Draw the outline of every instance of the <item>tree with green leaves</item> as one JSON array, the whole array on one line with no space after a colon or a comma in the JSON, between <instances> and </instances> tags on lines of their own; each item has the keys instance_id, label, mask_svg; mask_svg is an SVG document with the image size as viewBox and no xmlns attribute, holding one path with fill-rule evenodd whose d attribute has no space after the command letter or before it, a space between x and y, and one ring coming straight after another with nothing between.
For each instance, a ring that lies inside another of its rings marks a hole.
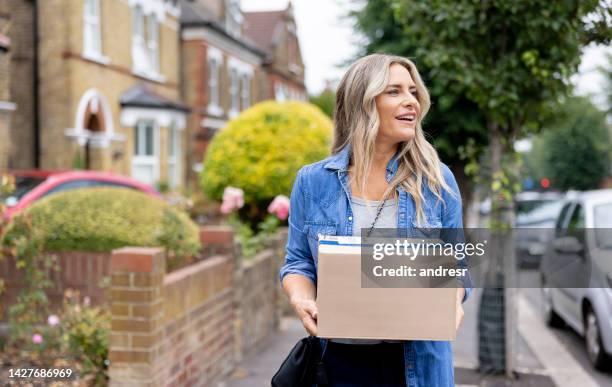
<instances>
[{"instance_id":1,"label":"tree with green leaves","mask_svg":"<svg viewBox=\"0 0 612 387\"><path fill-rule=\"evenodd\" d=\"M465 170L466 165L469 161L466 156L477 159L488 142L485 117L473 101L469 100L461 90L449 88L445 84L438 82L436 75L437 69L431 66L415 53L422 43L405 35L404 27L395 16L396 9L389 0L368 0L362 7L351 12L351 16L360 35L365 38L359 56L371 53L381 52L408 57L415 63L430 92L432 107L427 115L424 127L427 136L434 145L443 161L450 166L458 181L465 202L469 202L471 197L471 185Z\"/></svg>"},{"instance_id":2,"label":"tree with green leaves","mask_svg":"<svg viewBox=\"0 0 612 387\"><path fill-rule=\"evenodd\" d=\"M545 124L546 129L535 139L531 151L527 157L534 170L535 178L549 177L552 187L563 191L571 189L580 190L597 189L604 178L610 173L610 154L612 147L605 119L605 113L601 111L586 97L574 97L566 100L561 107L558 115L549 123Z\"/></svg>"},{"instance_id":3,"label":"tree with green leaves","mask_svg":"<svg viewBox=\"0 0 612 387\"><path fill-rule=\"evenodd\" d=\"M511 150L514 140L524 134L524 128L537 127L546 112L555 105L558 97L567 94L571 88L569 77L576 72L582 48L592 42L609 43L612 33L611 28L612 11L605 2L599 0L556 2L537 0L514 2L499 0L483 2L465 0L424 2L405 0L372 0L363 2L363 8L353 12L358 30L366 37L365 49L369 52L377 51L395 53L414 58L418 66L425 69L425 77L434 97L433 118L437 109L450 109L456 115L437 118L446 125L439 130L467 139L471 131L478 134L482 123L478 118L481 114L486 128L486 136L491 145L491 157L493 173L492 185L502 191L509 188L501 184L503 171L499 164L502 154ZM456 150L457 142L448 137L441 142ZM509 200L509 195L494 195Z\"/></svg>"},{"instance_id":4,"label":"tree with green leaves","mask_svg":"<svg viewBox=\"0 0 612 387\"><path fill-rule=\"evenodd\" d=\"M606 56L607 60L607 64L604 66L600 66L599 70L603 75L605 79L605 83L607 92L606 98L607 106L607 114L612 114L612 53L607 53Z\"/></svg>"},{"instance_id":5,"label":"tree with green leaves","mask_svg":"<svg viewBox=\"0 0 612 387\"><path fill-rule=\"evenodd\" d=\"M335 103L335 92L330 89L326 89L317 95L315 95L310 97L310 102L321 109L329 118L333 118L333 115Z\"/></svg>"},{"instance_id":6,"label":"tree with green leaves","mask_svg":"<svg viewBox=\"0 0 612 387\"><path fill-rule=\"evenodd\" d=\"M376 50L398 53L415 58L418 65L428 69L427 79L438 104L456 107L457 117L469 117L468 112L458 108L463 103L483 118L489 145L491 177L490 183L492 204L491 227L499 235L513 223L512 194L520 188L517 183L508 177L513 168L503 162L513 150L514 141L524 135L529 128L537 128L546 114L553 111L560 98L571 91L570 76L577 71L583 47L593 42L608 44L612 36L612 11L605 0L574 0L559 2L540 0L506 1L443 0L427 1L395 0L370 0L364 2L365 13L356 12L359 29L373 33L377 40ZM492 327L483 325L480 330L480 367L483 371L513 373L509 356L497 358L493 363L487 356L499 349L511 347L505 341L491 344L491 337L501 332L502 337L509 320L504 308L496 308L499 320L506 323ZM509 251L506 237L493 242L495 257L488 278L492 281L489 294L483 292L482 313L486 308L485 301L494 305L506 305L505 292L496 291L509 282L508 276L504 277L504 257L501 252ZM460 126L456 132L459 138L467 138L467 134ZM368 11L376 14L376 18L369 19Z\"/></svg>"}]
</instances>

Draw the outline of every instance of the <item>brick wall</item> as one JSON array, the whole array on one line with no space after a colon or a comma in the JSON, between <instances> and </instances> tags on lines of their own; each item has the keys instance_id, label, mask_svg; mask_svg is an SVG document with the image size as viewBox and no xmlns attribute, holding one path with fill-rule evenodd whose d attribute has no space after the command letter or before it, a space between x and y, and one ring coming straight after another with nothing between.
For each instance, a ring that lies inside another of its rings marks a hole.
<instances>
[{"instance_id":1,"label":"brick wall","mask_svg":"<svg viewBox=\"0 0 612 387\"><path fill-rule=\"evenodd\" d=\"M55 309L62 305L64 291L70 288L79 291L81 295L90 297L92 304L100 304L104 298L103 290L100 286L102 279L110 274L110 253L72 252L54 254L59 271L53 271L50 278L53 285L47 292L50 302L51 308ZM22 271L16 269L14 259L6 255L0 262L0 278L4 279L7 291L0 296L0 302L4 305L12 305L22 286ZM0 321L4 321L7 316L3 316Z\"/></svg>"},{"instance_id":2,"label":"brick wall","mask_svg":"<svg viewBox=\"0 0 612 387\"><path fill-rule=\"evenodd\" d=\"M286 238L286 231L274 238L270 248L248 262L238 256L230 230L226 228L224 237L217 227L210 236L201 236L211 244L216 240L222 245L218 250L226 252L167 275L163 271L165 256L160 249L127 248L114 251L111 263L111 296L112 326L109 357L110 363L110 386L146 385L155 386L209 386L221 381L228 375L247 352L258 349L278 327L279 289L277 275Z\"/></svg>"},{"instance_id":3,"label":"brick wall","mask_svg":"<svg viewBox=\"0 0 612 387\"><path fill-rule=\"evenodd\" d=\"M266 341L270 334L278 328L279 320L276 311L277 307L276 298L276 288L278 281L274 280L277 274L277 261L274 256L274 250L267 250L248 261L244 265L242 284L243 293L240 298L241 318L241 344L244 352L247 353L260 348ZM270 297L274 298L271 303Z\"/></svg>"},{"instance_id":4,"label":"brick wall","mask_svg":"<svg viewBox=\"0 0 612 387\"><path fill-rule=\"evenodd\" d=\"M236 341L235 328L233 323L235 316L234 291L233 280L234 265L232 257L217 256L186 269L169 275L164 281L163 320L164 329L160 347L165 368L164 380L168 383L176 382L180 385L194 385L199 384L210 385L219 380L231 370L235 364Z\"/></svg>"},{"instance_id":5,"label":"brick wall","mask_svg":"<svg viewBox=\"0 0 612 387\"><path fill-rule=\"evenodd\" d=\"M68 252L56 255L61 270L52 276L53 288L48 292L53 306L61 304L63 291L68 288L78 289L82 295L90 296L94 305L106 300L112 315L109 352L111 385L118 386L126 385L177 386L212 385L224 379L247 354L261 348L278 327L282 310L287 306L278 279L278 270L284 258L287 230L282 228L270 241L269 247L252 259L241 258L230 227L209 226L201 228L200 239L206 247L203 251L206 259L166 275L164 251L159 248L127 248L116 250L111 254L78 252ZM0 262L0 276L7 281L7 292L1 299L2 305L10 305L18 292L20 273L14 269L14 260L7 258ZM110 287L104 291L99 287L100 280L106 276L110 277Z\"/></svg>"},{"instance_id":6,"label":"brick wall","mask_svg":"<svg viewBox=\"0 0 612 387\"><path fill-rule=\"evenodd\" d=\"M112 316L109 353L111 385L156 385L164 370L161 366L161 358L158 347L164 331L161 322L163 313L162 306L163 275L165 270L165 258L162 248L125 248L114 251L111 260L111 283L110 296Z\"/></svg>"},{"instance_id":7,"label":"brick wall","mask_svg":"<svg viewBox=\"0 0 612 387\"><path fill-rule=\"evenodd\" d=\"M47 292L52 308L55 308L62 305L64 291L68 289L78 290L81 296L89 296L93 305L101 304L105 295L101 285L104 278L110 279L110 267L111 253L79 252L71 252L51 253L55 258L58 270L51 272L51 281L53 285ZM207 226L200 229L200 240L203 247L200 256L209 257L220 254L233 255L234 244L233 235L227 227L219 226ZM7 255L0 262L0 278L4 279L6 286L6 291L0 295L0 302L3 306L12 304L19 292L22 285L22 272L16 269L14 259ZM4 321L6 316L0 316L0 321Z\"/></svg>"}]
</instances>

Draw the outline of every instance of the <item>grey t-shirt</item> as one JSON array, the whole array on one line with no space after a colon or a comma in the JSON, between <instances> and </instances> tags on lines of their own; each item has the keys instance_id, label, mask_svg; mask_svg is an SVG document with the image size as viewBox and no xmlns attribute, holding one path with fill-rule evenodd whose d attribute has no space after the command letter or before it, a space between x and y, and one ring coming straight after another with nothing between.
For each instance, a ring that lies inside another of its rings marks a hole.
<instances>
[{"instance_id":1,"label":"grey t-shirt","mask_svg":"<svg viewBox=\"0 0 612 387\"><path fill-rule=\"evenodd\" d=\"M362 199L351 195L351 206L353 210L353 236L361 236L361 229L364 228L369 230L374 220L381 201L373 201ZM397 209L398 207L396 199L387 199L383 205L383 207L374 227L377 228L397 228ZM332 339L333 342L348 344L380 344L383 340L363 339ZM394 340L384 340L386 342L401 342Z\"/></svg>"},{"instance_id":2,"label":"grey t-shirt","mask_svg":"<svg viewBox=\"0 0 612 387\"><path fill-rule=\"evenodd\" d=\"M361 236L361 229L370 229L374 220L381 201L371 201L352 196L351 201L353 212L353 236ZM395 199L387 199L383 205L383 207L374 227L377 228L397 228L397 203Z\"/></svg>"}]
</instances>

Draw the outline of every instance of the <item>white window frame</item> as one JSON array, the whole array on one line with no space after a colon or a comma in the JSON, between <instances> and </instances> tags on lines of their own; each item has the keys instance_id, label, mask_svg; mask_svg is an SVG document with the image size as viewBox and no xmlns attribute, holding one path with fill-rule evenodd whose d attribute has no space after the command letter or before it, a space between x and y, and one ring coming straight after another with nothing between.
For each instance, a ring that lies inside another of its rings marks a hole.
<instances>
[{"instance_id":1,"label":"white window frame","mask_svg":"<svg viewBox=\"0 0 612 387\"><path fill-rule=\"evenodd\" d=\"M141 71L145 72L147 69L147 64L148 60L147 55L147 49L145 39L145 32L146 28L144 15L144 11L140 5L136 5L133 9L132 14L132 51L133 69L136 71Z\"/></svg>"},{"instance_id":2,"label":"white window frame","mask_svg":"<svg viewBox=\"0 0 612 387\"><path fill-rule=\"evenodd\" d=\"M229 33L235 37L239 37L241 34L241 26L244 20L244 17L241 11L240 6L239 0L226 0L226 28Z\"/></svg>"},{"instance_id":3,"label":"white window frame","mask_svg":"<svg viewBox=\"0 0 612 387\"><path fill-rule=\"evenodd\" d=\"M154 184L158 182L160 177L159 146L159 125L155 120L147 119L142 119L137 121L134 127L134 143L135 147L138 146L138 149L133 148L132 167L132 176L137 178L135 171L137 167L151 167L153 172L152 181L144 181L149 184ZM151 124L153 128L152 135L153 155L146 155L146 153L146 125ZM138 141L141 135L145 135L143 138L145 141Z\"/></svg>"},{"instance_id":4,"label":"white window frame","mask_svg":"<svg viewBox=\"0 0 612 387\"><path fill-rule=\"evenodd\" d=\"M149 14L146 19L147 39L147 47L149 63L149 70L153 73L158 73L159 71L159 22L154 14Z\"/></svg>"},{"instance_id":5,"label":"white window frame","mask_svg":"<svg viewBox=\"0 0 612 387\"><path fill-rule=\"evenodd\" d=\"M104 63L108 63L109 59L102 55L102 40L101 17L101 13L100 0L84 0L83 5L83 56L92 60ZM88 9L92 10L93 14L87 13Z\"/></svg>"},{"instance_id":6,"label":"white window frame","mask_svg":"<svg viewBox=\"0 0 612 387\"><path fill-rule=\"evenodd\" d=\"M230 101L230 108L227 115L231 118L237 116L240 109L240 78L239 69L230 62L228 65L228 72L230 83L229 91Z\"/></svg>"},{"instance_id":7,"label":"white window frame","mask_svg":"<svg viewBox=\"0 0 612 387\"><path fill-rule=\"evenodd\" d=\"M282 102L287 101L288 98L285 85L279 82L278 81L275 85L275 100L278 102Z\"/></svg>"},{"instance_id":8,"label":"white window frame","mask_svg":"<svg viewBox=\"0 0 612 387\"><path fill-rule=\"evenodd\" d=\"M168 168L168 181L171 187L175 188L180 185L181 177L181 156L182 132L178 127L175 121L173 120L168 128L168 156L167 160Z\"/></svg>"},{"instance_id":9,"label":"white window frame","mask_svg":"<svg viewBox=\"0 0 612 387\"><path fill-rule=\"evenodd\" d=\"M248 73L242 73L240 77L241 82L241 104L242 110L249 108L251 103L251 80L252 76Z\"/></svg>"},{"instance_id":10,"label":"white window frame","mask_svg":"<svg viewBox=\"0 0 612 387\"><path fill-rule=\"evenodd\" d=\"M208 97L209 101L207 109L208 113L215 116L220 116L223 114L223 110L220 105L220 70L222 67L223 58L222 53L220 50L213 47L208 47L207 74Z\"/></svg>"},{"instance_id":11,"label":"white window frame","mask_svg":"<svg viewBox=\"0 0 612 387\"><path fill-rule=\"evenodd\" d=\"M157 11L146 4L157 4L156 2L148 3L134 2L132 10L132 71L135 75L159 82L165 82L165 77L159 73L160 51L160 23L164 20L161 20Z\"/></svg>"},{"instance_id":12,"label":"white window frame","mask_svg":"<svg viewBox=\"0 0 612 387\"><path fill-rule=\"evenodd\" d=\"M250 107L251 86L251 82L254 72L254 67L250 64L237 59L233 57L229 57L228 62L228 72L230 80L230 87L229 91L230 95L230 109L228 113L229 118L233 118L241 111L249 107Z\"/></svg>"}]
</instances>

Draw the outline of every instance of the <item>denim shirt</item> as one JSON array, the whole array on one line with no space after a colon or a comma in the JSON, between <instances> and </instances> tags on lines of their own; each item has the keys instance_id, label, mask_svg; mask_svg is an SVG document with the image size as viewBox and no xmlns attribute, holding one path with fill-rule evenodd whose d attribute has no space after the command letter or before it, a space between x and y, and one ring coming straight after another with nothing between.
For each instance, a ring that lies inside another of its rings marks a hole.
<instances>
[{"instance_id":1,"label":"denim shirt","mask_svg":"<svg viewBox=\"0 0 612 387\"><path fill-rule=\"evenodd\" d=\"M351 151L349 146L337 153L323 160L303 167L299 170L293 188L290 201L289 230L285 261L280 271L280 281L288 274L299 274L308 278L317 286L318 234L347 236L353 233L353 215L350 203L351 192L348 182L348 168ZM450 386L454 386L454 376L451 343L447 341L404 341L405 377L408 386ZM443 188L442 195L445 205L441 203L425 184L423 190L424 199L423 207L427 223L426 227L435 228L463 228L462 217L462 205L459 190L453 174L445 164L440 164L445 181L456 195L452 195ZM406 230L406 237L417 227L416 210L412 196L398 187L397 192L399 196L397 215L397 225L399 230ZM386 180L390 182L397 170L397 153L389 162L386 169ZM469 297L472 289L465 284L466 293L463 302ZM324 353L327 343L327 339L321 339Z\"/></svg>"}]
</instances>

